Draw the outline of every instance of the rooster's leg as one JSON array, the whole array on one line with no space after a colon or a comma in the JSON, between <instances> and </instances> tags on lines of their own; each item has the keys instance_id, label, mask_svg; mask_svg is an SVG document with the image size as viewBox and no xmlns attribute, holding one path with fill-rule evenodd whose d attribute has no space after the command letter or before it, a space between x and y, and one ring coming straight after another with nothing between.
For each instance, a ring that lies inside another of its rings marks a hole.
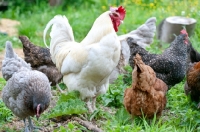
<instances>
[{"instance_id":1,"label":"rooster's leg","mask_svg":"<svg viewBox=\"0 0 200 132\"><path fill-rule=\"evenodd\" d=\"M96 97L98 96L96 96L92 98L92 108L94 112L96 109Z\"/></svg>"},{"instance_id":2,"label":"rooster's leg","mask_svg":"<svg viewBox=\"0 0 200 132\"><path fill-rule=\"evenodd\" d=\"M41 128L37 127L34 126L30 117L28 117L29 125L30 126L28 126L30 131L32 132L35 128L36 129L43 130Z\"/></svg>"},{"instance_id":3,"label":"rooster's leg","mask_svg":"<svg viewBox=\"0 0 200 132\"><path fill-rule=\"evenodd\" d=\"M63 92L64 91L60 88L59 84L56 84L56 86L59 90L62 94Z\"/></svg>"},{"instance_id":4,"label":"rooster's leg","mask_svg":"<svg viewBox=\"0 0 200 132\"><path fill-rule=\"evenodd\" d=\"M88 109L90 113L93 113L94 110L92 109L92 105L90 101L90 98L86 98L85 101L87 105Z\"/></svg>"},{"instance_id":5,"label":"rooster's leg","mask_svg":"<svg viewBox=\"0 0 200 132\"><path fill-rule=\"evenodd\" d=\"M29 131L28 127L26 123L26 119L23 119L25 127L25 132L29 132Z\"/></svg>"}]
</instances>

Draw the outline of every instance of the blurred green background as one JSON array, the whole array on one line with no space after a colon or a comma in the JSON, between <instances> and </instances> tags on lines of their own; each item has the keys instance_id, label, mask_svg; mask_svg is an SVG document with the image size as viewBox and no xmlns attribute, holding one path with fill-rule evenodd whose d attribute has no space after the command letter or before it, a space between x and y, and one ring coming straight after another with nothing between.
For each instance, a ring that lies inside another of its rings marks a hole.
<instances>
[{"instance_id":1,"label":"blurred green background","mask_svg":"<svg viewBox=\"0 0 200 132\"><path fill-rule=\"evenodd\" d=\"M59 14L66 15L69 20L69 22L73 29L76 41L81 41L86 35L90 29L95 19L103 12L109 9L110 6L117 6L121 5L125 7L127 12L124 22L125 23L121 25L117 34L124 34L129 32L135 29L142 24L149 18L153 16L157 17L157 25L165 18L169 16L182 16L195 18L197 21L194 37L192 37L192 41L195 41L194 47L198 48L200 35L198 19L200 18L200 4L199 0L193 0L189 1L185 0L173 0L175 1L167 0L98 0L63 0L59 6L50 6L49 4L51 0L9 0L8 5L8 10L4 12L0 12L0 18L7 18L19 20L21 24L18 28L19 30L19 35L27 35L32 41L38 45L43 45L42 40L42 36L45 26L50 19L55 15ZM4 42L5 37L1 37L0 42Z\"/></svg>"}]
</instances>

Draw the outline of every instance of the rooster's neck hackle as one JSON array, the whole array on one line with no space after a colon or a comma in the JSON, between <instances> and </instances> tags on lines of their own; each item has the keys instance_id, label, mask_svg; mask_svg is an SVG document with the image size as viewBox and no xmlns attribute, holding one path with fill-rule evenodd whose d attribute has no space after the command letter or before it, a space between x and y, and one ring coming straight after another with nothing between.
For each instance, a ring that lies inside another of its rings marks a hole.
<instances>
[{"instance_id":1,"label":"rooster's neck hackle","mask_svg":"<svg viewBox=\"0 0 200 132\"><path fill-rule=\"evenodd\" d=\"M91 29L88 33L86 37L83 39L81 43L86 45L95 43L99 42L102 38L103 37L107 35L112 32L115 32L113 26L111 19L109 15L112 12L108 11L106 12L105 12L98 17L95 21Z\"/></svg>"}]
</instances>

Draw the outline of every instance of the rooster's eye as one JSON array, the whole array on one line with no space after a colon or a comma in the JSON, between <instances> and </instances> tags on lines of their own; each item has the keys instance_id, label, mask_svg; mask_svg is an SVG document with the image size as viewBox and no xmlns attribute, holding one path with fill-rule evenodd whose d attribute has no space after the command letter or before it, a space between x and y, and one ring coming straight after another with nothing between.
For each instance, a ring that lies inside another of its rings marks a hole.
<instances>
[{"instance_id":1,"label":"rooster's eye","mask_svg":"<svg viewBox=\"0 0 200 132\"><path fill-rule=\"evenodd\" d=\"M113 13L114 18L115 17L119 17L119 14L115 13Z\"/></svg>"}]
</instances>

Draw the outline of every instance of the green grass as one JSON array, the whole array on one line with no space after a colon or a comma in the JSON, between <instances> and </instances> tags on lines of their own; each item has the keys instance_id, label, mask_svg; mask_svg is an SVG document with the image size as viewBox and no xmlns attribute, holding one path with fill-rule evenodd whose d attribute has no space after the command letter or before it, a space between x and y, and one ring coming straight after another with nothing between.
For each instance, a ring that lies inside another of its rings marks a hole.
<instances>
[{"instance_id":1,"label":"green grass","mask_svg":"<svg viewBox=\"0 0 200 132\"><path fill-rule=\"evenodd\" d=\"M141 118L136 118L132 119L130 115L126 111L123 106L123 90L131 84L130 74L124 75L130 79L123 80L121 75L115 84L110 85L108 92L104 95L101 95L97 100L97 106L99 110L92 114L85 114L86 118L90 121L94 121L104 130L109 132L111 131L122 132L164 132L168 131L177 132L196 132L200 131L200 113L198 109L196 109L196 104L192 103L188 97L184 94L184 84L185 80L171 88L167 94L167 106L161 118L157 120L148 120ZM0 16L2 17L19 20L21 24L18 28L19 30L19 35L25 35L29 37L31 41L37 45L44 46L42 38L43 36L43 31L47 23L54 15L59 14L66 15L69 20L69 22L73 29L75 38L77 41L81 41L86 36L94 21L100 14L108 9L110 5L119 5L120 0L109 1L103 0L97 3L93 0L82 4L82 0L78 0L77 3L60 7L50 7L43 3L37 3L36 5L32 5L29 10L24 11L18 7L13 7L4 13L0 12ZM139 2L124 0L120 5L126 6L127 14L124 23L120 26L118 34L124 34L135 29L146 21L150 17L155 16L157 19L157 25L166 17L172 15L181 15L181 11L185 10L185 17L192 17L198 20L200 19L200 4L197 0L191 1L193 2L177 0L173 2L168 0L165 1L159 0L152 2L150 0L146 0ZM68 122L67 124L54 129L55 132L70 131L68 132L76 131L87 130L79 124L75 122ZM199 32L200 25L198 21L194 33L194 35L190 38L194 47L200 52L200 30ZM0 99L0 112L6 110L3 114L3 120L0 120L0 125L3 125L9 122L13 116ZM154 42L148 50L155 53L160 53L169 46L168 44L159 45L155 36ZM0 50L4 49L5 40L12 40L14 47L22 47L21 43L13 37L4 36L0 36ZM4 80L0 78L0 92L5 84ZM110 113L106 110L100 108L103 106L107 106L111 111L115 111L117 112ZM45 113L43 118L42 116L40 121L46 120L50 113ZM53 109L57 115L62 111L59 106L57 111ZM38 121L34 120L37 125L43 125ZM0 131L5 129L5 127L0 127ZM48 41L49 43L49 36L47 36ZM129 68L127 68L130 72Z\"/></svg>"}]
</instances>

